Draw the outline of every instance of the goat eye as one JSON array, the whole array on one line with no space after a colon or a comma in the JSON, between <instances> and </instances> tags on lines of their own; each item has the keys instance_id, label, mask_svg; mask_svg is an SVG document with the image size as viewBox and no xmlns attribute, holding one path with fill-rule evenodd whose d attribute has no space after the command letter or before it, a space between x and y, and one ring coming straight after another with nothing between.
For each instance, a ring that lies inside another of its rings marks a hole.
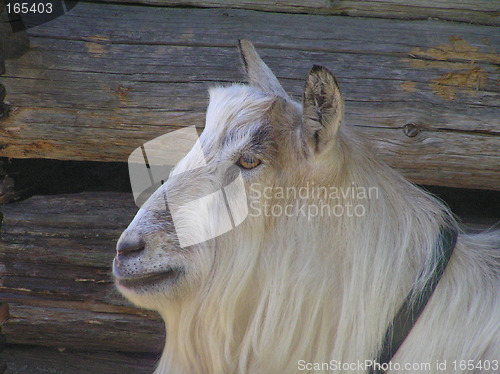
<instances>
[{"instance_id":1,"label":"goat eye","mask_svg":"<svg viewBox=\"0 0 500 374\"><path fill-rule=\"evenodd\" d=\"M251 169L256 167L260 165L262 161L259 159L255 157L243 155L238 159L237 164L239 166L245 169Z\"/></svg>"}]
</instances>

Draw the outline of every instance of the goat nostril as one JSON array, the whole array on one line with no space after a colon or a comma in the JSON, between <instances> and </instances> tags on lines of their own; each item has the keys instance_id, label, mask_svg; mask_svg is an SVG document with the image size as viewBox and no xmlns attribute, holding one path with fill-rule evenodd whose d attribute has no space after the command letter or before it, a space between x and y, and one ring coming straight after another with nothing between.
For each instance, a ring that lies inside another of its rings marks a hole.
<instances>
[{"instance_id":1,"label":"goat nostril","mask_svg":"<svg viewBox=\"0 0 500 374\"><path fill-rule=\"evenodd\" d=\"M133 238L135 237L127 237L129 238L124 238L120 240L117 244L117 255L121 256L142 251L145 247L145 244L141 238L139 237Z\"/></svg>"}]
</instances>

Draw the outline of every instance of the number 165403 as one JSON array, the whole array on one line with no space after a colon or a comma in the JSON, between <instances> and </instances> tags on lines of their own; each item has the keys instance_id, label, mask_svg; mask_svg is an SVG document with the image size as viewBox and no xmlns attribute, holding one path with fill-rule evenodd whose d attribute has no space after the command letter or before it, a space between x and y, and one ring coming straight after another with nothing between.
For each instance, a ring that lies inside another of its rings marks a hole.
<instances>
[{"instance_id":1,"label":"number 165403","mask_svg":"<svg viewBox=\"0 0 500 374\"><path fill-rule=\"evenodd\" d=\"M42 2L38 3L9 3L5 4L6 9L8 14L51 14L53 10L53 4L49 2L45 3Z\"/></svg>"}]
</instances>

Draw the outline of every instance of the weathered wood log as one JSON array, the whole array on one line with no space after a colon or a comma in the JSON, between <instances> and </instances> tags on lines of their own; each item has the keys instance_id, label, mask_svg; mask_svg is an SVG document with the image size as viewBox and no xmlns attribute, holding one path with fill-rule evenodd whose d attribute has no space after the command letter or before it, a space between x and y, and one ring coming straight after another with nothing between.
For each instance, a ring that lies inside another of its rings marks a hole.
<instances>
[{"instance_id":1,"label":"weathered wood log","mask_svg":"<svg viewBox=\"0 0 500 374\"><path fill-rule=\"evenodd\" d=\"M10 58L15 58L20 56L29 49L29 39L20 18L10 20L3 8L4 4L3 1L0 5L0 75L5 74L5 61ZM6 92L5 87L0 82L0 121L9 115L10 109L8 104L4 103Z\"/></svg>"},{"instance_id":2,"label":"weathered wood log","mask_svg":"<svg viewBox=\"0 0 500 374\"><path fill-rule=\"evenodd\" d=\"M8 319L9 315L9 308L8 304L0 301L0 326ZM0 217L1 219L1 215Z\"/></svg>"},{"instance_id":3,"label":"weathered wood log","mask_svg":"<svg viewBox=\"0 0 500 374\"><path fill-rule=\"evenodd\" d=\"M3 2L0 6L0 67L6 59L19 57L29 49L29 39L27 33L26 33L24 24L21 18L17 15L13 15L10 20L3 8L4 4ZM2 69L0 68L0 74L2 74Z\"/></svg>"},{"instance_id":4,"label":"weathered wood log","mask_svg":"<svg viewBox=\"0 0 500 374\"><path fill-rule=\"evenodd\" d=\"M130 194L108 193L86 193L82 194L39 197L1 207L4 217L1 229L0 246L0 299L10 305L10 318L1 327L9 344L29 344L81 350L98 350L132 352L157 352L161 350L164 339L162 323L156 314L133 308L115 291L111 278L111 263L114 256L116 240L133 217L137 209Z\"/></svg>"},{"instance_id":5,"label":"weathered wood log","mask_svg":"<svg viewBox=\"0 0 500 374\"><path fill-rule=\"evenodd\" d=\"M500 14L498 4L490 0L395 0L373 1L353 0L349 1L341 0L332 1L320 0L278 0L196 0L105 0L129 3L135 3L162 6L220 7L225 8L235 8L275 12L298 13L359 16L399 19L415 19L420 20L430 18L436 18L444 20L491 25L500 25Z\"/></svg>"},{"instance_id":6,"label":"weathered wood log","mask_svg":"<svg viewBox=\"0 0 500 374\"><path fill-rule=\"evenodd\" d=\"M417 183L472 188L500 189L500 120L497 113L500 103L499 70L500 56L496 51L500 43L499 28L432 21L398 21L381 19L281 14L229 9L183 9L80 3L66 16L30 30L32 49L20 59L7 61L7 72L2 81L6 86L12 109L10 117L0 122L0 156L19 158L44 158L84 160L125 161L132 150L149 140L181 126L195 125L201 128L207 101L207 88L220 82L241 81L236 43L236 37L252 39L264 58L293 95L300 98L307 69L314 63L326 65L337 75L346 100L346 123L358 126L370 137L386 161Z\"/></svg>"},{"instance_id":7,"label":"weathered wood log","mask_svg":"<svg viewBox=\"0 0 500 374\"><path fill-rule=\"evenodd\" d=\"M51 348L20 346L10 346L3 352L0 355L7 364L7 369L4 374L38 374L42 373L61 374L87 374L91 373L102 374L152 374L158 357L155 355L107 352L76 352L67 350Z\"/></svg>"}]
</instances>

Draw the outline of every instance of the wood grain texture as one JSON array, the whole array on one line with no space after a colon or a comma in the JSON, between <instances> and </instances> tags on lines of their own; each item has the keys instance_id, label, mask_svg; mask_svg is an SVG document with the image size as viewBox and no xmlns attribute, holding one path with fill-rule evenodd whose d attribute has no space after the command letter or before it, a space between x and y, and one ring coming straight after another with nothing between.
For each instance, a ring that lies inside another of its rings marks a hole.
<instances>
[{"instance_id":1,"label":"wood grain texture","mask_svg":"<svg viewBox=\"0 0 500 374\"><path fill-rule=\"evenodd\" d=\"M87 374L91 373L102 374L149 374L153 373L157 358L156 355L107 352L77 352L69 350L39 347L15 346L9 346L4 352L0 353L0 357L7 363L7 369L4 374Z\"/></svg>"},{"instance_id":2,"label":"wood grain texture","mask_svg":"<svg viewBox=\"0 0 500 374\"><path fill-rule=\"evenodd\" d=\"M238 37L254 41L260 53L294 97L300 99L307 70L315 63L328 66L337 76L346 101L346 125L358 126L371 140L386 162L399 169L414 182L433 185L500 190L500 86L499 63L500 34L498 28L433 21L401 21L380 19L270 13L230 9L187 9L80 3L67 16L30 30L31 50L19 59L7 61L7 72L2 78L12 110L8 118L0 122L0 156L20 158L44 158L85 160L126 161L131 151L145 142L174 129L189 125L203 127L208 87L242 80L235 43ZM414 124L414 131L409 135L406 124Z\"/></svg>"},{"instance_id":3,"label":"wood grain texture","mask_svg":"<svg viewBox=\"0 0 500 374\"><path fill-rule=\"evenodd\" d=\"M38 197L1 207L4 217L1 229L0 245L2 249L0 256L0 299L10 305L10 319L1 326L9 344L27 344L89 351L160 352L164 342L163 324L156 314L134 308L121 297L114 288L111 278L111 265L115 250L116 241L133 217L136 211L131 194L109 193L85 193L81 194Z\"/></svg>"},{"instance_id":4,"label":"wood grain texture","mask_svg":"<svg viewBox=\"0 0 500 374\"><path fill-rule=\"evenodd\" d=\"M491 25L500 25L500 7L497 0L372 0L368 1L356 0L310 0L306 1L300 0L211 0L105 0L111 1L162 6L177 6L231 8L245 9L274 12L318 14L366 17L376 17L394 19L420 19L435 18L444 20Z\"/></svg>"}]
</instances>

